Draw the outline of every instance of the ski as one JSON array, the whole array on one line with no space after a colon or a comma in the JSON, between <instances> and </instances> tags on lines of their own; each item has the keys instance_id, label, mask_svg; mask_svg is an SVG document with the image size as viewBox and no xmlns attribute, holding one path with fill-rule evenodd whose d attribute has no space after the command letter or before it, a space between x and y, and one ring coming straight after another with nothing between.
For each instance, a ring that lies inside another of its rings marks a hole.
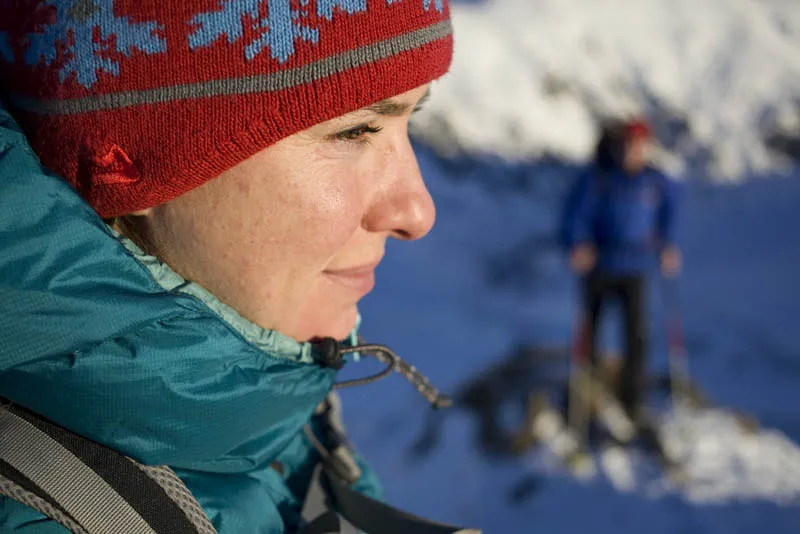
<instances>
[{"instance_id":1,"label":"ski","mask_svg":"<svg viewBox=\"0 0 800 534\"><path fill-rule=\"evenodd\" d=\"M610 392L606 383L598 377L594 377L591 384L596 418L608 432L614 446L627 448L638 441L641 449L652 454L662 467L669 478L676 484L682 483L686 477L685 470L680 462L671 456L665 447L654 418L643 406L633 420L627 413L615 395Z\"/></svg>"},{"instance_id":2,"label":"ski","mask_svg":"<svg viewBox=\"0 0 800 534\"><path fill-rule=\"evenodd\" d=\"M557 459L577 478L584 480L595 477L597 469L593 457L587 448L582 446L582 441L574 430L568 426L561 412L553 407L544 393L530 395L525 423L516 436L512 441L512 451L518 453L524 452L534 445L542 446Z\"/></svg>"},{"instance_id":3,"label":"ski","mask_svg":"<svg viewBox=\"0 0 800 534\"><path fill-rule=\"evenodd\" d=\"M673 483L680 484L686 479L685 471L680 462L670 456L664 446L653 418L643 412L633 421L603 381L594 376L588 376L580 385L581 393L588 404L592 417L608 432L608 439L602 451L613 449L625 450L639 442L642 449L653 455ZM582 479L592 478L598 472L595 460L585 436L569 426L563 414L550 403L546 394L538 393L530 395L525 423L512 441L512 451L521 453L536 445L542 446L555 457L576 477Z\"/></svg>"}]
</instances>

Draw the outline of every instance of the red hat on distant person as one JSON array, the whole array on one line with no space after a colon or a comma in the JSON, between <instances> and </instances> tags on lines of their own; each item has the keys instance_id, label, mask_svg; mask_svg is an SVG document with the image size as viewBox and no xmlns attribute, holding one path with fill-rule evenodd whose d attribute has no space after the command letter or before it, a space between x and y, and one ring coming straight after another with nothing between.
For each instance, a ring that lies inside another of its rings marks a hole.
<instances>
[{"instance_id":1,"label":"red hat on distant person","mask_svg":"<svg viewBox=\"0 0 800 534\"><path fill-rule=\"evenodd\" d=\"M425 84L447 72L452 57L452 32L446 0L21 0L0 4L0 91L44 164L70 181L103 217L119 216L164 203L198 186L281 139L319 123Z\"/></svg>"},{"instance_id":2,"label":"red hat on distant person","mask_svg":"<svg viewBox=\"0 0 800 534\"><path fill-rule=\"evenodd\" d=\"M652 130L648 122L643 119L635 119L637 120L632 120L626 123L624 128L625 138L629 140L632 139L651 139L653 134Z\"/></svg>"}]
</instances>

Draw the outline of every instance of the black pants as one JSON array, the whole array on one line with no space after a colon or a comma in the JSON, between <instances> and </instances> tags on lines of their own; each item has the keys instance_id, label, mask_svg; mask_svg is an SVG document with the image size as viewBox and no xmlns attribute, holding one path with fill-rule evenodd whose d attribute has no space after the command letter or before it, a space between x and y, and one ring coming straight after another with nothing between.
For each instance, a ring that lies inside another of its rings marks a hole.
<instances>
[{"instance_id":1,"label":"black pants","mask_svg":"<svg viewBox=\"0 0 800 534\"><path fill-rule=\"evenodd\" d=\"M619 276L596 273L586 277L584 281L584 303L588 324L588 348L593 365L598 363L598 350L597 335L603 314L609 301L618 297L622 304L625 347L625 357L620 376L618 395L624 408L634 417L638 411L644 391L644 369L645 351L647 340L645 310L645 299L646 279L641 276Z\"/></svg>"}]
</instances>

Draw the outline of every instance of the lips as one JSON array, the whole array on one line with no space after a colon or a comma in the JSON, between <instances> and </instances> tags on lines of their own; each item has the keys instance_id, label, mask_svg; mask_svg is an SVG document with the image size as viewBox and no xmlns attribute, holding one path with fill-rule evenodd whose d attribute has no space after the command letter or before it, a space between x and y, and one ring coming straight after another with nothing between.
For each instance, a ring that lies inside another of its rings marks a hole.
<instances>
[{"instance_id":1,"label":"lips","mask_svg":"<svg viewBox=\"0 0 800 534\"><path fill-rule=\"evenodd\" d=\"M353 268L326 270L323 273L327 279L336 284L353 290L359 293L363 296L370 292L373 288L375 283L375 270L378 264L378 262Z\"/></svg>"}]
</instances>

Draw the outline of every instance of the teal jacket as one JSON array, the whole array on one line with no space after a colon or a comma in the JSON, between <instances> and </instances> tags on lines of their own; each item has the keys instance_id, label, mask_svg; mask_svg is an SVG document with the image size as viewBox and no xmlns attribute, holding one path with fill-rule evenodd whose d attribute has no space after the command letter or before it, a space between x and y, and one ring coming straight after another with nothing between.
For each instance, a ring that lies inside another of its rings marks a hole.
<instances>
[{"instance_id":1,"label":"teal jacket","mask_svg":"<svg viewBox=\"0 0 800 534\"><path fill-rule=\"evenodd\" d=\"M0 395L39 414L72 431L116 449L145 464L171 466L196 496L220 534L291 533L299 522L299 512L317 455L301 430L332 387L336 371L323 365L314 347L251 324L196 284L184 280L164 265L112 231L67 183L43 169L11 117L0 107ZM0 533L64 533L66 529L19 503L0 496ZM376 498L380 492L374 473L359 459L364 473L356 488ZM269 466L275 460L283 465L282 474Z\"/></svg>"}]
</instances>

